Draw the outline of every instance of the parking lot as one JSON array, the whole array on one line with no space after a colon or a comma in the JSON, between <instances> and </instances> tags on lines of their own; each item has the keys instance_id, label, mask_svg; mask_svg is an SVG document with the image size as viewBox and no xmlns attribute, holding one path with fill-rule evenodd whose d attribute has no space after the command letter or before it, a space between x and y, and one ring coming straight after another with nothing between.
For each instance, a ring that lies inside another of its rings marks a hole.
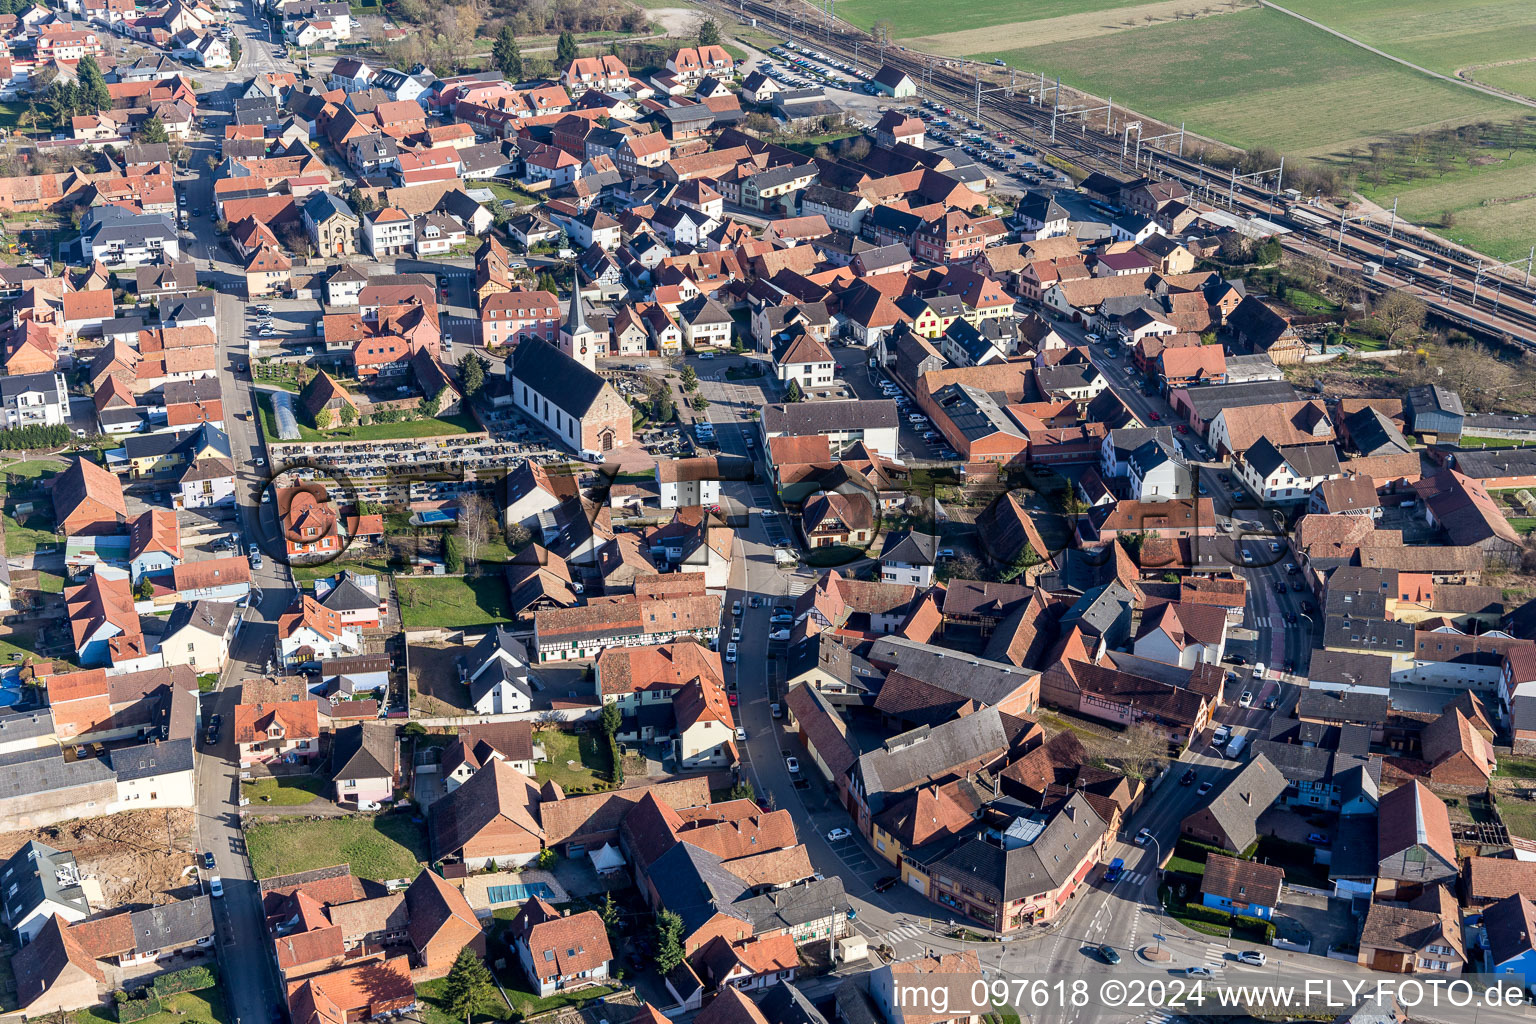
<instances>
[{"instance_id":1,"label":"parking lot","mask_svg":"<svg viewBox=\"0 0 1536 1024\"><path fill-rule=\"evenodd\" d=\"M901 456L922 459L951 461L960 457L907 394L881 370L867 367L867 354L861 349L851 348L836 352L842 374L855 398L862 400L890 399L896 401L901 421L898 438Z\"/></svg>"},{"instance_id":2,"label":"parking lot","mask_svg":"<svg viewBox=\"0 0 1536 1024\"><path fill-rule=\"evenodd\" d=\"M1001 171L1026 186L1052 188L1056 187L1071 188L1071 179L1062 172L1045 164L1035 149L1016 136L986 128L963 112L932 101L925 101L922 105L902 108L903 113L921 118L928 126L926 135L940 145L957 147L981 163Z\"/></svg>"}]
</instances>

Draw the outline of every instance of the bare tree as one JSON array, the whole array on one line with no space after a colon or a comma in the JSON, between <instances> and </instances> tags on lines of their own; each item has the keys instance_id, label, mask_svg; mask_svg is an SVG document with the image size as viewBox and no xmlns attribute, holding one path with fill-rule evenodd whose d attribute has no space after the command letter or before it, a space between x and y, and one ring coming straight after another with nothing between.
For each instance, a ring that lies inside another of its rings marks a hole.
<instances>
[{"instance_id":1,"label":"bare tree","mask_svg":"<svg viewBox=\"0 0 1536 1024\"><path fill-rule=\"evenodd\" d=\"M1141 722L1132 725L1124 735L1125 745L1114 754L1121 764L1126 775L1142 779L1150 779L1168 759L1168 742L1165 736L1149 723Z\"/></svg>"},{"instance_id":2,"label":"bare tree","mask_svg":"<svg viewBox=\"0 0 1536 1024\"><path fill-rule=\"evenodd\" d=\"M477 564L479 550L489 540L496 528L495 518L489 502L484 495L474 493L462 498L459 503L458 529L463 546L466 564L471 565Z\"/></svg>"},{"instance_id":3,"label":"bare tree","mask_svg":"<svg viewBox=\"0 0 1536 1024\"><path fill-rule=\"evenodd\" d=\"M1389 331L1386 341L1390 344L1401 331L1408 331L1415 335L1422 331L1428 309L1421 300L1406 292L1394 289L1385 293L1377 302L1373 311L1375 315Z\"/></svg>"}]
</instances>

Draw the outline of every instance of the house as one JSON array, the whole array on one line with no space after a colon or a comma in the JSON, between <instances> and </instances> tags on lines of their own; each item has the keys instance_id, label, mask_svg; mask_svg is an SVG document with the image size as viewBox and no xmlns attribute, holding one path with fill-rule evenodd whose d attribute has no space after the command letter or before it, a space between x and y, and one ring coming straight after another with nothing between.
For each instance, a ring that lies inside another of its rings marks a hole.
<instances>
[{"instance_id":1,"label":"house","mask_svg":"<svg viewBox=\"0 0 1536 1024\"><path fill-rule=\"evenodd\" d=\"M658 504L663 509L697 506L711 506L719 504L722 475L720 461L712 457L664 459L657 460L655 475L659 495Z\"/></svg>"},{"instance_id":2,"label":"house","mask_svg":"<svg viewBox=\"0 0 1536 1024\"><path fill-rule=\"evenodd\" d=\"M356 630L343 626L338 612L324 607L318 600L306 594L302 596L299 603L279 618L277 631L279 656L283 666L294 668L360 653L362 648L361 636Z\"/></svg>"},{"instance_id":3,"label":"house","mask_svg":"<svg viewBox=\"0 0 1536 1024\"><path fill-rule=\"evenodd\" d=\"M917 91L917 85L909 75L889 65L882 65L869 83L881 94L898 99L902 99L915 95Z\"/></svg>"},{"instance_id":4,"label":"house","mask_svg":"<svg viewBox=\"0 0 1536 1024\"><path fill-rule=\"evenodd\" d=\"M538 896L524 903L509 929L511 941L530 986L543 999L558 993L603 983L608 979L613 955L602 918L595 910L565 916Z\"/></svg>"},{"instance_id":5,"label":"house","mask_svg":"<svg viewBox=\"0 0 1536 1024\"><path fill-rule=\"evenodd\" d=\"M858 1001L868 1017L861 1016L856 1019L877 1024L976 1024L985 1020L986 1014L973 1012L973 1002L958 1002L945 1012L933 1012L937 1007L915 1007L908 992L922 990L923 985L938 982L938 978L981 977L982 968L978 954L970 949L962 952L942 953L899 961L881 966L869 974L867 994L855 992L864 998ZM840 1008L854 1000L845 1001L840 991L838 1002ZM849 1019L839 1012L839 1020Z\"/></svg>"},{"instance_id":6,"label":"house","mask_svg":"<svg viewBox=\"0 0 1536 1024\"><path fill-rule=\"evenodd\" d=\"M1234 460L1234 471L1238 477L1258 499L1266 504L1292 504L1310 501L1311 494L1319 485L1342 475L1336 450L1332 444L1307 444L1276 447L1268 437L1261 436Z\"/></svg>"},{"instance_id":7,"label":"house","mask_svg":"<svg viewBox=\"0 0 1536 1024\"><path fill-rule=\"evenodd\" d=\"M832 386L836 364L830 351L814 334L799 324L774 340L773 361L777 378L786 389L793 381L803 392Z\"/></svg>"},{"instance_id":8,"label":"house","mask_svg":"<svg viewBox=\"0 0 1536 1024\"><path fill-rule=\"evenodd\" d=\"M316 252L328 256L344 256L357 254L356 238L361 221L343 199L327 191L316 191L305 200L301 207L305 227Z\"/></svg>"},{"instance_id":9,"label":"house","mask_svg":"<svg viewBox=\"0 0 1536 1024\"><path fill-rule=\"evenodd\" d=\"M1460 918L1455 901L1445 886L1437 885L1425 890L1410 902L1386 902L1379 898L1373 900L1361 930L1357 963L1374 970L1394 973L1460 974L1467 962L1467 955L1462 939Z\"/></svg>"},{"instance_id":10,"label":"house","mask_svg":"<svg viewBox=\"0 0 1536 1024\"><path fill-rule=\"evenodd\" d=\"M1406 393L1406 409L1408 429L1428 443L1453 441L1461 436L1466 413L1458 393L1439 385L1426 385L1409 389Z\"/></svg>"},{"instance_id":11,"label":"house","mask_svg":"<svg viewBox=\"0 0 1536 1024\"><path fill-rule=\"evenodd\" d=\"M939 537L916 530L887 532L880 555L881 581L889 583L909 584L925 588L931 585L935 566L939 557Z\"/></svg>"},{"instance_id":12,"label":"house","mask_svg":"<svg viewBox=\"0 0 1536 1024\"><path fill-rule=\"evenodd\" d=\"M234 736L242 766L279 761L289 758L309 758L320 754L318 706L314 700L238 703L234 716Z\"/></svg>"},{"instance_id":13,"label":"house","mask_svg":"<svg viewBox=\"0 0 1536 1024\"><path fill-rule=\"evenodd\" d=\"M93 913L73 853L60 851L35 840L29 840L6 860L0 870L0 919L17 934L23 944L32 941L50 920L57 917L63 925L82 920Z\"/></svg>"},{"instance_id":14,"label":"house","mask_svg":"<svg viewBox=\"0 0 1536 1024\"><path fill-rule=\"evenodd\" d=\"M525 776L533 777L536 767L531 722L503 722L461 727L455 740L443 753L439 768L447 792L456 789L492 760L503 760Z\"/></svg>"},{"instance_id":15,"label":"house","mask_svg":"<svg viewBox=\"0 0 1536 1024\"><path fill-rule=\"evenodd\" d=\"M821 492L806 501L801 510L801 525L808 547L831 547L835 545L863 546L872 540L877 526L875 510L866 496L860 493L846 494L835 492Z\"/></svg>"},{"instance_id":16,"label":"house","mask_svg":"<svg viewBox=\"0 0 1536 1024\"><path fill-rule=\"evenodd\" d=\"M374 257L393 256L407 254L414 250L415 242L414 220L410 215L395 207L388 207L364 216L362 227L363 237L368 253Z\"/></svg>"},{"instance_id":17,"label":"house","mask_svg":"<svg viewBox=\"0 0 1536 1024\"><path fill-rule=\"evenodd\" d=\"M1181 833L1197 841L1237 853L1245 851L1257 838L1256 821L1287 788L1287 780L1267 758L1260 754L1230 776L1217 792L1212 795L1209 803L1186 816L1181 823Z\"/></svg>"},{"instance_id":18,"label":"house","mask_svg":"<svg viewBox=\"0 0 1536 1024\"><path fill-rule=\"evenodd\" d=\"M187 665L200 674L221 671L228 657L231 641L238 622L236 605L229 602L198 600L178 603L167 620L160 641L159 651L165 666Z\"/></svg>"},{"instance_id":19,"label":"house","mask_svg":"<svg viewBox=\"0 0 1536 1024\"><path fill-rule=\"evenodd\" d=\"M503 869L525 865L538 857L543 847L545 834L540 815L540 791L537 783L501 759L492 759L475 772L470 779L433 803L428 810L429 847L434 860L461 862L467 870L478 870L493 861Z\"/></svg>"},{"instance_id":20,"label":"house","mask_svg":"<svg viewBox=\"0 0 1536 1024\"><path fill-rule=\"evenodd\" d=\"M69 413L69 398L63 375L59 373L38 373L0 377L0 405L4 414L4 428L9 429L33 426L59 426L65 423Z\"/></svg>"},{"instance_id":21,"label":"house","mask_svg":"<svg viewBox=\"0 0 1536 1024\"><path fill-rule=\"evenodd\" d=\"M83 455L72 462L53 480L52 497L57 528L64 535L115 533L127 521L127 511L119 478Z\"/></svg>"},{"instance_id":22,"label":"house","mask_svg":"<svg viewBox=\"0 0 1536 1024\"><path fill-rule=\"evenodd\" d=\"M1520 892L1515 892L1482 909L1482 928L1487 938L1488 965L1493 974L1518 974L1524 977L1527 988L1536 977L1536 904Z\"/></svg>"},{"instance_id":23,"label":"house","mask_svg":"<svg viewBox=\"0 0 1536 1024\"><path fill-rule=\"evenodd\" d=\"M383 722L362 722L336 729L332 742L332 776L335 781L335 799L340 805L352 801L361 809L367 804L380 805L390 801L400 777L399 746L394 724Z\"/></svg>"},{"instance_id":24,"label":"house","mask_svg":"<svg viewBox=\"0 0 1536 1024\"><path fill-rule=\"evenodd\" d=\"M529 711L532 705L532 687L529 680L529 664L526 646L505 627L496 626L473 648L469 656L470 671L467 680L471 705L477 714L509 714Z\"/></svg>"},{"instance_id":25,"label":"house","mask_svg":"<svg viewBox=\"0 0 1536 1024\"><path fill-rule=\"evenodd\" d=\"M1458 874L1458 862L1445 803L1420 782L1413 780L1382 795L1378 803L1377 820L1377 896L1388 899L1409 896L1452 883Z\"/></svg>"},{"instance_id":26,"label":"house","mask_svg":"<svg viewBox=\"0 0 1536 1024\"><path fill-rule=\"evenodd\" d=\"M1137 656L1189 668L1199 663L1219 665L1224 659L1227 622L1226 612L1220 606L1166 602L1144 612L1141 623L1141 630L1135 641L1134 651Z\"/></svg>"},{"instance_id":27,"label":"house","mask_svg":"<svg viewBox=\"0 0 1536 1024\"><path fill-rule=\"evenodd\" d=\"M1207 853L1201 888L1203 906L1239 915L1270 920L1279 904L1285 876L1281 867L1247 860Z\"/></svg>"}]
</instances>

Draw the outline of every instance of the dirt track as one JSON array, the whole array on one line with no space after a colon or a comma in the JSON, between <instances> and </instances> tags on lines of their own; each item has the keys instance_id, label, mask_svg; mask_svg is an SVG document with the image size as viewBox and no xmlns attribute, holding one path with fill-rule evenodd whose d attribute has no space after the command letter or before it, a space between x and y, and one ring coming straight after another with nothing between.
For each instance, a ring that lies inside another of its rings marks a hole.
<instances>
[{"instance_id":1,"label":"dirt track","mask_svg":"<svg viewBox=\"0 0 1536 1024\"><path fill-rule=\"evenodd\" d=\"M903 39L903 43L910 48L956 56L1059 43L1105 35L1175 19L1218 15L1233 10L1229 5L1219 5L1213 0L1162 0L1152 3L1106 11L1098 11L1030 21L1008 23L982 28Z\"/></svg>"}]
</instances>

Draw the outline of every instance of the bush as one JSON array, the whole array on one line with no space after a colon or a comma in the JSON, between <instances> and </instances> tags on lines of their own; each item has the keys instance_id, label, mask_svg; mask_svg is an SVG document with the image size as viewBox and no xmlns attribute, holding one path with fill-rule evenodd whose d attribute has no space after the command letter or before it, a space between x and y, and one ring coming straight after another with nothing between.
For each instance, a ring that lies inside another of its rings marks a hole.
<instances>
[{"instance_id":1,"label":"bush","mask_svg":"<svg viewBox=\"0 0 1536 1024\"><path fill-rule=\"evenodd\" d=\"M1202 843L1187 837L1180 837L1175 846L1174 853L1176 857L1181 857L1201 864L1205 863L1207 856L1213 854L1230 857L1235 856L1229 851L1215 846ZM1251 859L1252 851L1245 851L1246 855L1242 854L1235 855L1239 859Z\"/></svg>"},{"instance_id":2,"label":"bush","mask_svg":"<svg viewBox=\"0 0 1536 1024\"><path fill-rule=\"evenodd\" d=\"M72 436L70 429L63 425L41 427L31 426L0 430L0 449L12 450L16 449L60 447L68 443Z\"/></svg>"},{"instance_id":3,"label":"bush","mask_svg":"<svg viewBox=\"0 0 1536 1024\"><path fill-rule=\"evenodd\" d=\"M146 990L143 998L135 999L122 992L117 993L117 1016L121 1024L142 1020L162 1012L162 1005L152 992Z\"/></svg>"},{"instance_id":4,"label":"bush","mask_svg":"<svg viewBox=\"0 0 1536 1024\"><path fill-rule=\"evenodd\" d=\"M1185 904L1181 914L1190 918L1224 926L1233 925L1234 915L1227 911L1207 907L1197 902L1190 902Z\"/></svg>"},{"instance_id":5,"label":"bush","mask_svg":"<svg viewBox=\"0 0 1536 1024\"><path fill-rule=\"evenodd\" d=\"M162 975L154 979L153 985L156 996L165 996L183 992L199 991L214 986L217 980L214 970L206 966L196 966Z\"/></svg>"}]
</instances>

